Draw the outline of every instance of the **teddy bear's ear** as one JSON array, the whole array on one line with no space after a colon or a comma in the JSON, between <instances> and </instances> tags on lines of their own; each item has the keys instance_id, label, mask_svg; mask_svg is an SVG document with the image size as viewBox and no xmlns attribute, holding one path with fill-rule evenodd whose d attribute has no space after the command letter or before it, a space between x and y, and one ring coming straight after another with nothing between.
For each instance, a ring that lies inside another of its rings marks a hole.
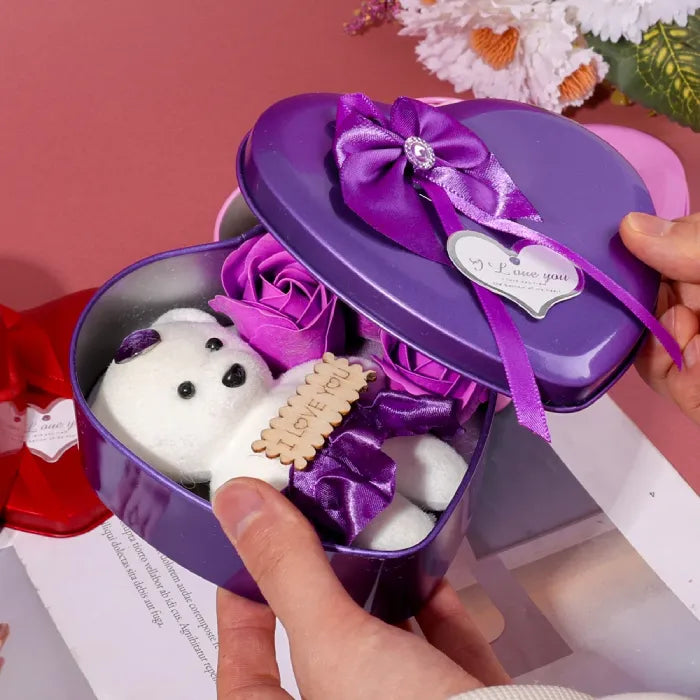
<instances>
[{"instance_id":1,"label":"teddy bear's ear","mask_svg":"<svg viewBox=\"0 0 700 700\"><path fill-rule=\"evenodd\" d=\"M209 323L216 322L216 318L212 315L206 312L196 308L176 308L168 311L159 317L152 325L153 327L164 324L176 322L193 323Z\"/></svg>"},{"instance_id":2,"label":"teddy bear's ear","mask_svg":"<svg viewBox=\"0 0 700 700\"><path fill-rule=\"evenodd\" d=\"M161 341L160 334L153 328L137 330L129 334L121 343L115 355L114 360L116 364L123 364L144 353L151 349Z\"/></svg>"}]
</instances>

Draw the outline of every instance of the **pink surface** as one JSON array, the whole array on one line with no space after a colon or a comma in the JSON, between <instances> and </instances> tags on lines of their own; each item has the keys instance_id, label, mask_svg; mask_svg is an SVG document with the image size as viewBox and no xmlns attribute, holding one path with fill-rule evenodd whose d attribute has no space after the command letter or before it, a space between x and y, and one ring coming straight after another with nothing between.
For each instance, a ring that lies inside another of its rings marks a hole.
<instances>
[{"instance_id":1,"label":"pink surface","mask_svg":"<svg viewBox=\"0 0 700 700\"><path fill-rule=\"evenodd\" d=\"M603 124L586 124L589 129L608 142L633 165L644 181L652 197L657 215L672 220L689 214L689 194L686 174L678 156L665 144L649 134L627 127Z\"/></svg>"},{"instance_id":2,"label":"pink surface","mask_svg":"<svg viewBox=\"0 0 700 700\"><path fill-rule=\"evenodd\" d=\"M240 191L238 187L226 198L218 213L214 225L213 241L220 241L221 229L222 223L227 210L231 203L240 196Z\"/></svg>"},{"instance_id":3,"label":"pink surface","mask_svg":"<svg viewBox=\"0 0 700 700\"><path fill-rule=\"evenodd\" d=\"M361 38L346 37L341 28L360 0L256 0L252 2L137 0L64 0L52 3L26 0L0 3L0 135L0 302L22 309L77 289L97 285L130 263L154 252L209 240L217 213L226 196L235 188L234 159L238 144L261 110L274 101L295 92L363 90L376 99L389 100L401 94L412 96L450 94L450 86L428 75L414 60L413 39L398 37L394 27L381 28ZM700 431L691 432L677 414L635 383L631 374L613 395L697 488L700 483L700 467L695 464ZM606 103L580 110L574 117L584 123L608 123L640 129L661 139L678 154L690 178L691 209L700 209L700 138L662 118L650 118L644 108L619 108Z\"/></svg>"}]
</instances>

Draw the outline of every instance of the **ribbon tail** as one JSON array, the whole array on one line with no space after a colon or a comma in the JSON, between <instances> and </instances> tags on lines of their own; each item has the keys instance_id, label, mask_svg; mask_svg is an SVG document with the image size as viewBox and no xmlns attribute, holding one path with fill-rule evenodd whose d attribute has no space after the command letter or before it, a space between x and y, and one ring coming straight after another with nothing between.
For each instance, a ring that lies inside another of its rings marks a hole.
<instances>
[{"instance_id":1,"label":"ribbon tail","mask_svg":"<svg viewBox=\"0 0 700 700\"><path fill-rule=\"evenodd\" d=\"M519 424L545 440L551 442L546 416L527 351L519 332L501 299L491 291L473 283L477 297L483 309L494 336L503 364ZM449 198L442 188L427 181L422 184L431 199L442 224L448 235L462 229L462 225Z\"/></svg>"},{"instance_id":2,"label":"ribbon tail","mask_svg":"<svg viewBox=\"0 0 700 700\"><path fill-rule=\"evenodd\" d=\"M494 293L476 284L472 283L493 333L503 363L506 376L512 395L514 407L519 424L550 443L551 438L543 405L528 354L519 332L501 299Z\"/></svg>"}]
</instances>

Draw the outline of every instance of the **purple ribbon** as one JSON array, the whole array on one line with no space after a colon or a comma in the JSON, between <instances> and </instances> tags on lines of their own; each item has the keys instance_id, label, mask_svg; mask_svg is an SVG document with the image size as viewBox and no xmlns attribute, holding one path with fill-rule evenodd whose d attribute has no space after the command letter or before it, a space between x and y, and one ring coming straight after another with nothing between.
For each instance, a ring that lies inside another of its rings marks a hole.
<instances>
[{"instance_id":1,"label":"purple ribbon","mask_svg":"<svg viewBox=\"0 0 700 700\"><path fill-rule=\"evenodd\" d=\"M312 522L326 540L349 545L369 522L390 504L395 494L396 463L381 450L384 440L394 437L419 435L433 432L444 438L456 434L459 429L455 402L450 399L427 396L413 396L400 392L385 390L380 392L372 399L360 399L342 423L331 434L327 443L318 453L308 468L301 471L291 468L289 482L285 494Z\"/></svg>"},{"instance_id":2,"label":"purple ribbon","mask_svg":"<svg viewBox=\"0 0 700 700\"><path fill-rule=\"evenodd\" d=\"M400 98L394 101L388 120L366 95L351 94L340 97L337 111L334 152L339 171L342 195L346 205L372 227L403 247L423 257L450 266L444 243L434 233L434 216L436 212L447 236L464 228L454 209L480 224L544 246L565 257L619 300L656 336L678 366L682 366L680 349L673 338L648 309L626 290L586 260L560 243L513 220L520 219L541 220L535 209L488 148L475 133L440 109L409 98ZM488 289L472 284L494 335L502 360L519 422L548 441L550 437L540 395L524 343L501 298Z\"/></svg>"}]
</instances>

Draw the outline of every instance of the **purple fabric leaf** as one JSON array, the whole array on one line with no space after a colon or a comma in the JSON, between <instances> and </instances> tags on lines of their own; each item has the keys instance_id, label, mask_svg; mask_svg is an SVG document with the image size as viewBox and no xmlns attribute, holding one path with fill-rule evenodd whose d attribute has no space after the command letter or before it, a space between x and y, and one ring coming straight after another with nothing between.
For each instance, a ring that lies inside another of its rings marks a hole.
<instances>
[{"instance_id":1,"label":"purple fabric leaf","mask_svg":"<svg viewBox=\"0 0 700 700\"><path fill-rule=\"evenodd\" d=\"M284 492L316 527L320 534L328 540L349 545L369 522L390 504L395 494L396 463L381 450L384 441L393 437L420 435L435 431L445 436L457 434L459 427L455 402L449 399L425 396L417 397L395 391L380 391L373 399L362 397L338 428L333 431L327 443L318 453L308 468L301 471L291 468L288 487Z\"/></svg>"}]
</instances>

